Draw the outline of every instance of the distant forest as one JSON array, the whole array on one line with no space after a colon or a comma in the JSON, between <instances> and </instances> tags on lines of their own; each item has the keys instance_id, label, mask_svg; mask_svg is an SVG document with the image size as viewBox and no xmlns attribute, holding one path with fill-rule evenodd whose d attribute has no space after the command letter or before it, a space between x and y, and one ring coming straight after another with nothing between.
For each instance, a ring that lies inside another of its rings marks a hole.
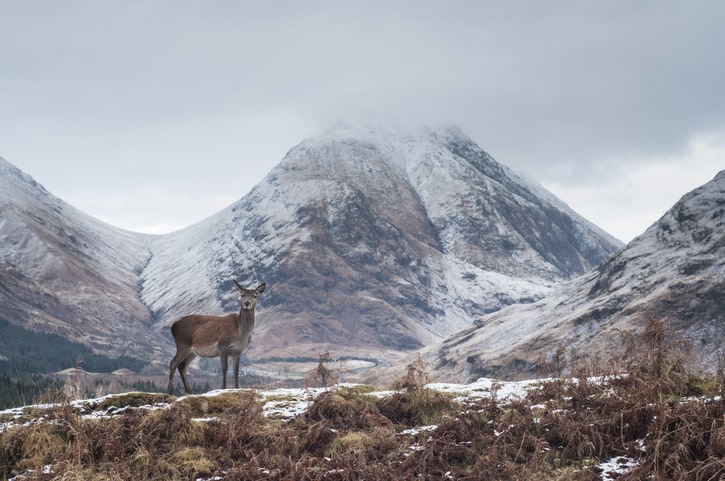
<instances>
[{"instance_id":1,"label":"distant forest","mask_svg":"<svg viewBox=\"0 0 725 481\"><path fill-rule=\"evenodd\" d=\"M81 361L80 367L87 371L94 372L112 372L118 369L125 368L138 373L147 363L138 359L127 356L122 356L114 358L95 353L88 347L80 343L72 342L58 335L35 332L12 324L0 318L0 373L13 375L20 374L38 374L55 372L72 367L76 367L77 361Z\"/></svg>"},{"instance_id":2,"label":"distant forest","mask_svg":"<svg viewBox=\"0 0 725 481\"><path fill-rule=\"evenodd\" d=\"M0 409L29 403L40 394L57 385L58 383L41 375L73 367L80 363L79 367L90 372L112 372L123 367L138 373L147 363L127 355L114 358L93 353L90 348L82 344L70 341L59 335L40 333L14 325L0 318Z\"/></svg>"}]
</instances>

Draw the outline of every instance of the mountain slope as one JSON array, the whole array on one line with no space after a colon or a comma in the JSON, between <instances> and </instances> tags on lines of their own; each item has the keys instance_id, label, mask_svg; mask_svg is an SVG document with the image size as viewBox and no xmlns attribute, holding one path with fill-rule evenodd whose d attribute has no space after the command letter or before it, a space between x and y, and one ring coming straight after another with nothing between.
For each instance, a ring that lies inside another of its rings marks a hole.
<instances>
[{"instance_id":1,"label":"mountain slope","mask_svg":"<svg viewBox=\"0 0 725 481\"><path fill-rule=\"evenodd\" d=\"M113 356L124 354L144 358L160 340L151 329L151 314L138 296L138 276L146 264L149 254L146 236L123 231L103 223L73 208L51 194L29 177L0 157L0 307L0 316L6 320L31 329L58 334L70 339L91 344L100 352L107 351Z\"/></svg>"},{"instance_id":2,"label":"mountain slope","mask_svg":"<svg viewBox=\"0 0 725 481\"><path fill-rule=\"evenodd\" d=\"M435 367L436 375L444 378L471 379L486 375L515 378L532 374L542 356L549 355L562 345L576 357L586 358L591 362L604 361L621 350L622 333L639 331L650 318L668 318L668 328L681 331L692 342L697 362L704 368L714 370L725 334L725 170L710 182L686 195L644 233L619 252L611 256L589 273L569 283L553 294L534 304L513 306L481 318L476 325L426 349L423 354Z\"/></svg>"},{"instance_id":3,"label":"mountain slope","mask_svg":"<svg viewBox=\"0 0 725 481\"><path fill-rule=\"evenodd\" d=\"M259 299L261 309L249 357L314 356L328 348L335 355L390 356L423 346L467 326L477 316L515 302L530 302L542 297L556 283L586 271L619 246L617 242L568 209L541 188L530 186L491 158L456 128L410 134L369 126L340 125L325 134L302 142L249 194L225 210L193 227L152 241L153 256L143 274L143 298L162 325L193 308L221 311L237 309L230 278L235 278L247 285L267 281L269 288ZM166 285L188 286L183 296Z\"/></svg>"}]
</instances>

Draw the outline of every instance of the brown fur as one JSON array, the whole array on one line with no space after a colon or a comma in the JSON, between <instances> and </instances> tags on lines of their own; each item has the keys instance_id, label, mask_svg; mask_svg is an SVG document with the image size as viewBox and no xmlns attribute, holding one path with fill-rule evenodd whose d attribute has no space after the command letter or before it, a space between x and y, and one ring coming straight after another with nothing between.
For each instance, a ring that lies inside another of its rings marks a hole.
<instances>
[{"instance_id":1,"label":"brown fur","mask_svg":"<svg viewBox=\"0 0 725 481\"><path fill-rule=\"evenodd\" d=\"M170 364L168 394L172 394L174 371L178 370L187 394L192 393L185 372L189 365L197 356L206 357L214 357L219 356L222 370L222 389L226 389L226 381L228 362L228 356L232 355L235 388L240 387L238 378L240 357L249 345L254 327L255 315L256 297L266 289L266 283L260 284L257 288L252 290L243 288L237 282L233 281L241 296L241 305L239 314L228 314L224 316L194 315L185 316L175 321L170 328L176 344L177 352Z\"/></svg>"}]
</instances>

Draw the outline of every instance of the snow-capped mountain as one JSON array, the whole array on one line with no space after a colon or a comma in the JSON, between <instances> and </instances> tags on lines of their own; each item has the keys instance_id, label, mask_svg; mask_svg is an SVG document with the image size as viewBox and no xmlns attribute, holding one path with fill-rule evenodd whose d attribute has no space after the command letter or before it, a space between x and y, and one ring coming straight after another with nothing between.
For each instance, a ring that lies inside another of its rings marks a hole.
<instances>
[{"instance_id":1,"label":"snow-capped mountain","mask_svg":"<svg viewBox=\"0 0 725 481\"><path fill-rule=\"evenodd\" d=\"M177 317L191 312L218 314L239 309L231 279L248 286L267 281L268 289L258 300L258 321L249 355L253 359L268 357L315 357L327 348L335 357L360 356L389 359L441 339L471 325L472 320L510 304L538 300L563 281L586 272L619 247L619 242L576 214L540 186L524 181L492 158L457 128L425 129L411 133L373 126L340 124L328 132L300 143L248 195L206 220L175 233L159 236L134 234L108 226L68 206L5 161L1 161L0 262L3 266L0 315L13 322L63 334L116 354L130 353L160 362L174 353L167 326Z\"/></svg>"},{"instance_id":2,"label":"snow-capped mountain","mask_svg":"<svg viewBox=\"0 0 725 481\"><path fill-rule=\"evenodd\" d=\"M650 318L667 320L667 327L674 332L680 331L691 343L695 361L704 369L715 370L725 337L725 171L721 171L712 181L682 197L664 216L622 250L606 259L595 269L533 304L512 306L479 319L474 326L426 349L424 356L433 364L435 375L447 379L473 379L486 375L512 378L531 375L540 360L562 346L576 357L585 358L592 362L605 362L622 350L623 333L638 333Z\"/></svg>"},{"instance_id":3,"label":"snow-capped mountain","mask_svg":"<svg viewBox=\"0 0 725 481\"><path fill-rule=\"evenodd\" d=\"M271 173L245 197L213 217L180 232L152 241L153 256L143 274L143 299L163 324L192 308L226 311L237 308L230 279L235 277L248 286L265 280L270 288L259 299L262 308L249 356L285 357L316 354L328 349L337 356L354 355L377 356L419 348L467 326L478 316L516 302L531 302L544 296L555 284L587 271L619 246L618 242L576 214L542 188L525 182L493 159L456 128L407 133L375 126L341 124L324 134L306 140L292 149ZM186 286L186 293L162 287L171 285Z\"/></svg>"}]
</instances>

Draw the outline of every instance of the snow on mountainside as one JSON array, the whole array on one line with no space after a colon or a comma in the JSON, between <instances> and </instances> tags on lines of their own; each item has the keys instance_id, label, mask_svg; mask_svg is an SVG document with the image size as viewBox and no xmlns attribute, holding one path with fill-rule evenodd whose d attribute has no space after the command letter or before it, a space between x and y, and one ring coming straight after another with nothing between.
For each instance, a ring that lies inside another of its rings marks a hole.
<instances>
[{"instance_id":1,"label":"snow on mountainside","mask_svg":"<svg viewBox=\"0 0 725 481\"><path fill-rule=\"evenodd\" d=\"M377 357L418 348L465 327L479 315L516 302L531 302L542 297L557 283L586 271L619 246L617 242L577 215L539 187L529 185L496 162L456 128L403 133L374 126L340 125L325 134L306 140L292 149L278 166L245 197L218 214L190 228L153 240L153 255L143 275L143 297L161 326L192 308L219 312L237 309L231 278L251 287L263 281L270 287L259 299L260 314L249 354L251 358L313 356L327 349L337 355Z\"/></svg>"},{"instance_id":2,"label":"snow on mountainside","mask_svg":"<svg viewBox=\"0 0 725 481\"><path fill-rule=\"evenodd\" d=\"M88 343L116 355L123 353L145 357L160 340L150 329L151 321L150 312L138 297L138 276L143 270L149 256L148 237L119 229L103 223L75 209L49 193L38 183L0 157L0 318L14 323Z\"/></svg>"},{"instance_id":3,"label":"snow on mountainside","mask_svg":"<svg viewBox=\"0 0 725 481\"><path fill-rule=\"evenodd\" d=\"M622 333L639 331L650 318L660 319L667 317L668 326L674 330L681 330L692 343L695 360L703 369L712 370L716 366L725 334L725 180L725 171L721 171L711 182L687 194L643 234L635 239L624 249L607 259L591 272L569 283L537 303L513 306L481 318L474 326L424 350L435 367L436 376L446 379L475 379L480 376L524 377L532 373L541 357L552 353L561 345L576 356L603 361L618 353L622 346Z\"/></svg>"},{"instance_id":4,"label":"snow on mountainside","mask_svg":"<svg viewBox=\"0 0 725 481\"><path fill-rule=\"evenodd\" d=\"M619 247L619 242L582 218L541 187L526 182L501 165L455 127L404 132L376 126L340 124L328 132L301 142L248 195L211 217L178 232L159 236L134 234L107 225L68 206L5 161L1 162L0 230L2 274L0 314L12 322L63 335L115 354L130 354L153 362L161 370L174 352L167 325L180 316L191 313L219 314L239 310L232 278L249 288L266 281L269 288L258 299L257 324L249 354L250 359L313 357L328 349L334 357L349 356L390 360L470 326L473 319L513 303L537 301L563 281L586 272Z\"/></svg>"}]
</instances>

